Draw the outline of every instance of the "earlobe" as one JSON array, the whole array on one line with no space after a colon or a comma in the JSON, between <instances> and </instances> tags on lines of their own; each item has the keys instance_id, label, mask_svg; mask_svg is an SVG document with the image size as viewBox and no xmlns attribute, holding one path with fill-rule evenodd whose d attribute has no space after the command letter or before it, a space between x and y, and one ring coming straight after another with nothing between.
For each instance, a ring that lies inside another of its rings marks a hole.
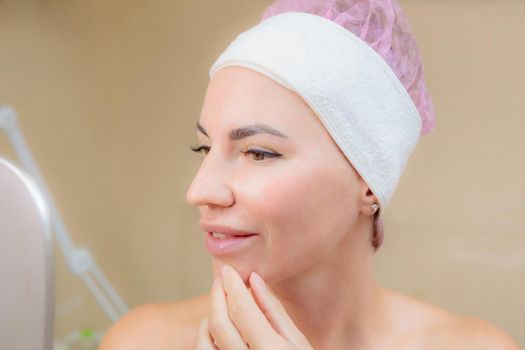
<instances>
[{"instance_id":1,"label":"earlobe","mask_svg":"<svg viewBox=\"0 0 525 350\"><path fill-rule=\"evenodd\" d=\"M379 202L376 196L375 195L365 183L364 185L364 189L362 197L362 209L363 213L364 213L371 216L375 215L378 211L379 209Z\"/></svg>"},{"instance_id":2,"label":"earlobe","mask_svg":"<svg viewBox=\"0 0 525 350\"><path fill-rule=\"evenodd\" d=\"M375 215L379 208L379 205L377 203L373 203L371 206L372 215Z\"/></svg>"}]
</instances>

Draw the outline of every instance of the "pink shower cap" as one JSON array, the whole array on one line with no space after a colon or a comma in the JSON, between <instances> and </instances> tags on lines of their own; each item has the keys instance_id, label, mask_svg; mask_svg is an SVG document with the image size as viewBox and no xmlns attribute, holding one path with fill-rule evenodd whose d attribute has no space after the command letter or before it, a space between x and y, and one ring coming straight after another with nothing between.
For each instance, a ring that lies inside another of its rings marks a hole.
<instances>
[{"instance_id":1,"label":"pink shower cap","mask_svg":"<svg viewBox=\"0 0 525 350\"><path fill-rule=\"evenodd\" d=\"M324 17L342 26L360 38L380 54L389 65L406 89L419 112L422 122L421 134L427 134L433 130L435 126L434 112L431 100L425 85L422 67L422 61L416 41L407 18L396 0L277 0L266 9L262 16L261 20L279 14L289 12L304 12Z\"/></svg>"}]
</instances>

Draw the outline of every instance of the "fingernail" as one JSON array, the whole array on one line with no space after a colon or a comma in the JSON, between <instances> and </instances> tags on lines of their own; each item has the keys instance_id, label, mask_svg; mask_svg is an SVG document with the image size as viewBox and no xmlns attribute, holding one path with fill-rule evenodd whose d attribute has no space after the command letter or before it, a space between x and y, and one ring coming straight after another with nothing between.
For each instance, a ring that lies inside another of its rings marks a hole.
<instances>
[{"instance_id":1,"label":"fingernail","mask_svg":"<svg viewBox=\"0 0 525 350\"><path fill-rule=\"evenodd\" d=\"M266 284L262 278L256 272L252 272L251 275L251 282L255 283L256 284L262 288L265 288L266 290Z\"/></svg>"},{"instance_id":2,"label":"fingernail","mask_svg":"<svg viewBox=\"0 0 525 350\"><path fill-rule=\"evenodd\" d=\"M221 268L221 276L231 271L232 267L228 265L223 265Z\"/></svg>"}]
</instances>

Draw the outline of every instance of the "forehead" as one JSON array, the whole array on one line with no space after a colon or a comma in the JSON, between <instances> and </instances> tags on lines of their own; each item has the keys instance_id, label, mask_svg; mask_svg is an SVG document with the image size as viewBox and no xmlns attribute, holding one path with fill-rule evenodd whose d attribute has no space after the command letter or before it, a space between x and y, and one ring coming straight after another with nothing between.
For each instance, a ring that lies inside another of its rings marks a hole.
<instances>
[{"instance_id":1,"label":"forehead","mask_svg":"<svg viewBox=\"0 0 525 350\"><path fill-rule=\"evenodd\" d=\"M248 124L266 124L276 128L285 129L290 132L294 125L309 123L318 123L317 118L313 112L299 95L267 77L250 69L239 67L227 67L218 71L210 80L201 112L199 123L207 129L223 127L229 129L236 128Z\"/></svg>"},{"instance_id":2,"label":"forehead","mask_svg":"<svg viewBox=\"0 0 525 350\"><path fill-rule=\"evenodd\" d=\"M250 125L266 125L286 135L286 138L273 137L272 140L277 140L285 142L296 150L300 149L302 153L335 165L340 165L343 169L352 168L348 161L318 117L300 95L290 90L271 79L259 73L247 68L237 67L228 67L220 70L213 76L209 83L199 120L199 124L205 129L211 139L228 139L232 130Z\"/></svg>"}]
</instances>

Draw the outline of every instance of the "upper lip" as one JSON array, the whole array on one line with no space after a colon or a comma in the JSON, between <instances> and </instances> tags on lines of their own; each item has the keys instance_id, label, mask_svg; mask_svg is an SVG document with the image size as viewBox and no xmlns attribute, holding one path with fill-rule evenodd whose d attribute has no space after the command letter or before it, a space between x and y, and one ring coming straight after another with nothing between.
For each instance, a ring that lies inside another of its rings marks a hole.
<instances>
[{"instance_id":1,"label":"upper lip","mask_svg":"<svg viewBox=\"0 0 525 350\"><path fill-rule=\"evenodd\" d=\"M200 226L203 231L207 232L211 232L222 233L227 235L236 236L244 236L255 235L258 233L243 230L235 229L231 227L223 225L216 224L200 223Z\"/></svg>"}]
</instances>

